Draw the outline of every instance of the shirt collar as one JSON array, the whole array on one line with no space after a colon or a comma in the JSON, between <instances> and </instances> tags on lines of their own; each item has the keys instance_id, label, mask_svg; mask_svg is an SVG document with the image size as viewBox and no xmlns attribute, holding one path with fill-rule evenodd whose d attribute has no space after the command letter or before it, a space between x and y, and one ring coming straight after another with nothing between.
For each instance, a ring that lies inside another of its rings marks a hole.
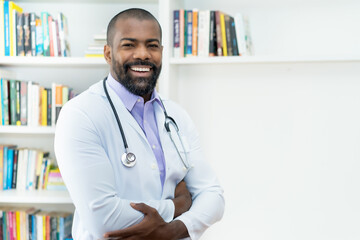
<instances>
[{"instance_id":1,"label":"shirt collar","mask_svg":"<svg viewBox=\"0 0 360 240\"><path fill-rule=\"evenodd\" d=\"M109 73L107 79L109 85L116 93L120 98L124 104L127 109L131 112L139 99L143 102L143 98L132 93L127 90L122 84L117 81L112 77L111 73ZM164 107L160 99L160 97L156 90L157 89L154 89L150 99L149 101L150 103L157 102L161 107L164 111Z\"/></svg>"}]
</instances>

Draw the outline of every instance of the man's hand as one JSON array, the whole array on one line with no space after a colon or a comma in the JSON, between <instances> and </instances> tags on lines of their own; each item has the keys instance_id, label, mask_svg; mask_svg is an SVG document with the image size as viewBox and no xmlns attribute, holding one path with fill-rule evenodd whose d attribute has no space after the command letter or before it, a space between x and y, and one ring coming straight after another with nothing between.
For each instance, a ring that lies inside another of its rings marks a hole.
<instances>
[{"instance_id":1,"label":"man's hand","mask_svg":"<svg viewBox=\"0 0 360 240\"><path fill-rule=\"evenodd\" d=\"M168 223L164 221L157 211L157 210L143 203L131 203L131 207L143 213L144 214L144 218L141 222L137 224L121 230L106 233L104 236L105 239L121 239L136 240L140 239L153 240L168 240L175 239L184 238L188 236L187 227L180 221L175 221Z\"/></svg>"},{"instance_id":2,"label":"man's hand","mask_svg":"<svg viewBox=\"0 0 360 240\"><path fill-rule=\"evenodd\" d=\"M175 195L174 199L172 199L175 206L174 218L175 218L182 214L190 209L192 202L191 194L190 193L187 188L186 185L185 181L184 180L180 182L179 182L175 190Z\"/></svg>"}]
</instances>

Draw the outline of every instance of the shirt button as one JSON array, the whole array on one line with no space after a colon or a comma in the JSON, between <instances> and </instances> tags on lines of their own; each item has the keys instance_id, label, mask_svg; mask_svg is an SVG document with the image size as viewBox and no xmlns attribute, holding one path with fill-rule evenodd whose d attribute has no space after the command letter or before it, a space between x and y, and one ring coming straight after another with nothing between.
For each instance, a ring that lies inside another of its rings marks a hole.
<instances>
[{"instance_id":1,"label":"shirt button","mask_svg":"<svg viewBox=\"0 0 360 240\"><path fill-rule=\"evenodd\" d=\"M144 119L144 123L147 123L146 119L145 121Z\"/></svg>"},{"instance_id":2,"label":"shirt button","mask_svg":"<svg viewBox=\"0 0 360 240\"><path fill-rule=\"evenodd\" d=\"M152 169L156 169L156 164L154 163L152 163L151 167Z\"/></svg>"},{"instance_id":3,"label":"shirt button","mask_svg":"<svg viewBox=\"0 0 360 240\"><path fill-rule=\"evenodd\" d=\"M141 101L140 97L138 100L137 98L137 102L140 102Z\"/></svg>"},{"instance_id":4,"label":"shirt button","mask_svg":"<svg viewBox=\"0 0 360 240\"><path fill-rule=\"evenodd\" d=\"M155 149L157 147L154 145L152 145L152 148Z\"/></svg>"}]
</instances>

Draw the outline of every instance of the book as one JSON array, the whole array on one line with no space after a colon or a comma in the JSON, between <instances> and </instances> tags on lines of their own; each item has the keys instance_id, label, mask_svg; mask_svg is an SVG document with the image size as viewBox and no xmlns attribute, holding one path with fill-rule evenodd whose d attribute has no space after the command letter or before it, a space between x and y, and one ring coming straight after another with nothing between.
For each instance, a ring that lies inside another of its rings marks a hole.
<instances>
[{"instance_id":1,"label":"book","mask_svg":"<svg viewBox=\"0 0 360 240\"><path fill-rule=\"evenodd\" d=\"M204 57L208 57L209 56L209 52L210 32L210 13L209 9L204 11L200 10L199 12L198 23L198 56Z\"/></svg>"},{"instance_id":2,"label":"book","mask_svg":"<svg viewBox=\"0 0 360 240\"><path fill-rule=\"evenodd\" d=\"M21 83L20 81L16 81L16 125L19 126L21 125L20 116L20 91Z\"/></svg>"},{"instance_id":3,"label":"book","mask_svg":"<svg viewBox=\"0 0 360 240\"><path fill-rule=\"evenodd\" d=\"M55 95L56 93L55 102L55 114L56 120L55 120L56 122L59 116L60 112L60 111L63 105L63 86L61 85L56 85L55 90L56 88L55 92L56 90Z\"/></svg>"},{"instance_id":4,"label":"book","mask_svg":"<svg viewBox=\"0 0 360 240\"><path fill-rule=\"evenodd\" d=\"M173 13L173 30L174 28L173 35L173 57L178 58L180 57L180 10L174 10Z\"/></svg>"},{"instance_id":5,"label":"book","mask_svg":"<svg viewBox=\"0 0 360 240\"><path fill-rule=\"evenodd\" d=\"M235 16L234 21L235 19L236 35L238 45L239 55L241 56L246 54L246 47L245 32L245 28L243 16L241 13L237 13Z\"/></svg>"},{"instance_id":6,"label":"book","mask_svg":"<svg viewBox=\"0 0 360 240\"><path fill-rule=\"evenodd\" d=\"M16 125L16 113L17 103L16 84L16 80L9 80L9 86L8 90L9 96L9 101L10 121L10 125Z\"/></svg>"},{"instance_id":7,"label":"book","mask_svg":"<svg viewBox=\"0 0 360 240\"><path fill-rule=\"evenodd\" d=\"M236 29L235 24L234 17L230 16L230 24L231 36L232 48L233 52L233 56L239 56L238 42L237 40Z\"/></svg>"},{"instance_id":8,"label":"book","mask_svg":"<svg viewBox=\"0 0 360 240\"><path fill-rule=\"evenodd\" d=\"M25 56L25 49L24 42L25 40L23 24L24 26L24 15L15 11L16 25L16 42L17 52L17 56Z\"/></svg>"},{"instance_id":9,"label":"book","mask_svg":"<svg viewBox=\"0 0 360 240\"><path fill-rule=\"evenodd\" d=\"M53 24L53 19L51 15L48 15L48 20L49 36L49 43L50 55L48 56L54 57L56 52L57 55L57 50L55 52L55 44L53 43L55 42L54 37L54 29L55 31Z\"/></svg>"},{"instance_id":10,"label":"book","mask_svg":"<svg viewBox=\"0 0 360 240\"><path fill-rule=\"evenodd\" d=\"M47 120L47 126L51 126L52 121L51 116L52 118L52 90L50 88L46 88L47 98L47 116L46 114Z\"/></svg>"},{"instance_id":11,"label":"book","mask_svg":"<svg viewBox=\"0 0 360 240\"><path fill-rule=\"evenodd\" d=\"M36 56L43 56L44 54L44 48L43 43L44 41L43 28L41 19L38 17L36 17L35 22L36 29L35 33L36 39Z\"/></svg>"},{"instance_id":12,"label":"book","mask_svg":"<svg viewBox=\"0 0 360 240\"><path fill-rule=\"evenodd\" d=\"M12 187L12 180L14 164L14 153L15 147L8 147L7 152L7 179L6 177L7 184L7 188L5 189L11 189Z\"/></svg>"},{"instance_id":13,"label":"book","mask_svg":"<svg viewBox=\"0 0 360 240\"><path fill-rule=\"evenodd\" d=\"M3 173L4 169L3 171L4 165L4 156L3 152L4 150L4 146L2 145L0 145L0 191L3 190L3 180L4 172ZM0 223L1 225L1 221ZM1 232L1 228L0 230Z\"/></svg>"},{"instance_id":14,"label":"book","mask_svg":"<svg viewBox=\"0 0 360 240\"><path fill-rule=\"evenodd\" d=\"M4 33L5 33L4 14L4 0L0 0L0 29L3 29L0 32L0 57L5 56L5 37Z\"/></svg>"},{"instance_id":15,"label":"book","mask_svg":"<svg viewBox=\"0 0 360 240\"><path fill-rule=\"evenodd\" d=\"M61 49L60 35L59 32L59 23L57 19L55 19L54 22L55 33L54 37L56 40L56 44L57 54L56 52L55 56L60 56L58 57L62 56Z\"/></svg>"},{"instance_id":16,"label":"book","mask_svg":"<svg viewBox=\"0 0 360 240\"><path fill-rule=\"evenodd\" d=\"M19 153L18 149L14 149L13 162L13 168L12 172L13 170L12 176L11 187L12 189L16 189L17 180L18 166L18 153Z\"/></svg>"},{"instance_id":17,"label":"book","mask_svg":"<svg viewBox=\"0 0 360 240\"><path fill-rule=\"evenodd\" d=\"M10 30L10 56L17 56L17 27L16 23L17 19L17 14L21 14L23 11L23 10L20 6L16 4L12 1L10 1L9 4L9 12L10 16L9 18L10 22L9 26Z\"/></svg>"},{"instance_id":18,"label":"book","mask_svg":"<svg viewBox=\"0 0 360 240\"><path fill-rule=\"evenodd\" d=\"M197 56L198 54L198 13L199 11L197 9L193 9L192 13L193 17L192 24L192 54L193 56Z\"/></svg>"},{"instance_id":19,"label":"book","mask_svg":"<svg viewBox=\"0 0 360 240\"><path fill-rule=\"evenodd\" d=\"M9 90L8 92L9 86L9 81L3 78L1 78L1 88L2 92L1 97L2 97L1 101L2 107L2 125L8 125L10 124L9 105Z\"/></svg>"},{"instance_id":20,"label":"book","mask_svg":"<svg viewBox=\"0 0 360 240\"><path fill-rule=\"evenodd\" d=\"M227 56L228 55L227 52L227 41L226 37L225 20L224 13L220 12L220 20L221 34L222 42L221 40L222 44L222 50L223 56Z\"/></svg>"},{"instance_id":21,"label":"book","mask_svg":"<svg viewBox=\"0 0 360 240\"><path fill-rule=\"evenodd\" d=\"M223 47L221 26L221 22L220 18L221 12L219 11L215 11L215 17L216 33L217 51L217 56L223 56Z\"/></svg>"},{"instance_id":22,"label":"book","mask_svg":"<svg viewBox=\"0 0 360 240\"><path fill-rule=\"evenodd\" d=\"M30 21L31 23L30 14L28 13L23 13L23 20L24 20L23 24L24 44L24 55L27 56L32 56L32 51L31 34L31 30Z\"/></svg>"},{"instance_id":23,"label":"book","mask_svg":"<svg viewBox=\"0 0 360 240\"><path fill-rule=\"evenodd\" d=\"M41 126L47 126L47 110L48 106L46 105L48 104L47 99L47 89L42 87L41 88L41 119Z\"/></svg>"},{"instance_id":24,"label":"book","mask_svg":"<svg viewBox=\"0 0 360 240\"><path fill-rule=\"evenodd\" d=\"M209 56L216 56L217 54L217 45L216 30L216 26L215 11L210 11L210 27L209 32L210 30L209 37Z\"/></svg>"},{"instance_id":25,"label":"book","mask_svg":"<svg viewBox=\"0 0 360 240\"><path fill-rule=\"evenodd\" d=\"M32 12L31 14L30 12L30 25L31 43L31 56L36 56L36 14Z\"/></svg>"},{"instance_id":26,"label":"book","mask_svg":"<svg viewBox=\"0 0 360 240\"><path fill-rule=\"evenodd\" d=\"M184 57L185 40L185 26L184 11L185 11L184 9L180 9L179 12L180 31L180 41L179 45L180 51L180 57Z\"/></svg>"},{"instance_id":27,"label":"book","mask_svg":"<svg viewBox=\"0 0 360 240\"><path fill-rule=\"evenodd\" d=\"M186 45L186 57L191 56L192 56L192 37L193 19L192 10L186 10L186 23L185 21L186 27L186 39L185 37Z\"/></svg>"},{"instance_id":28,"label":"book","mask_svg":"<svg viewBox=\"0 0 360 240\"><path fill-rule=\"evenodd\" d=\"M2 88L2 80L3 82L1 75L0 77L0 102L1 100L0 105L0 125L4 125L3 122L3 103Z\"/></svg>"},{"instance_id":29,"label":"book","mask_svg":"<svg viewBox=\"0 0 360 240\"><path fill-rule=\"evenodd\" d=\"M21 81L20 84L20 119L21 125L27 125L27 121L28 115L27 111L28 109L28 83L24 81ZM31 54L31 51L30 52Z\"/></svg>"},{"instance_id":30,"label":"book","mask_svg":"<svg viewBox=\"0 0 360 240\"><path fill-rule=\"evenodd\" d=\"M6 56L10 56L10 3L9 1L5 1L4 4L4 55Z\"/></svg>"},{"instance_id":31,"label":"book","mask_svg":"<svg viewBox=\"0 0 360 240\"><path fill-rule=\"evenodd\" d=\"M41 12L41 21L42 25L43 41L43 55L46 56L50 56L50 42L49 25L49 16L48 12Z\"/></svg>"},{"instance_id":32,"label":"book","mask_svg":"<svg viewBox=\"0 0 360 240\"><path fill-rule=\"evenodd\" d=\"M230 17L228 14L224 14L225 28L226 43L227 49L227 55L229 56L233 56L233 49L231 35Z\"/></svg>"}]
</instances>

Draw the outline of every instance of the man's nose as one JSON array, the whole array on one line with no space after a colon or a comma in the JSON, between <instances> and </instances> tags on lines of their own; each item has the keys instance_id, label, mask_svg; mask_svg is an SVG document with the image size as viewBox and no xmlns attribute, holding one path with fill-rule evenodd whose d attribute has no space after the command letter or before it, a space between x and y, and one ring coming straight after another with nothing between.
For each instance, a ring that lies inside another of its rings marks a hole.
<instances>
[{"instance_id":1,"label":"man's nose","mask_svg":"<svg viewBox=\"0 0 360 240\"><path fill-rule=\"evenodd\" d=\"M151 55L148 50L146 46L144 45L139 45L135 50L133 56L136 59L147 60L151 58Z\"/></svg>"}]
</instances>

